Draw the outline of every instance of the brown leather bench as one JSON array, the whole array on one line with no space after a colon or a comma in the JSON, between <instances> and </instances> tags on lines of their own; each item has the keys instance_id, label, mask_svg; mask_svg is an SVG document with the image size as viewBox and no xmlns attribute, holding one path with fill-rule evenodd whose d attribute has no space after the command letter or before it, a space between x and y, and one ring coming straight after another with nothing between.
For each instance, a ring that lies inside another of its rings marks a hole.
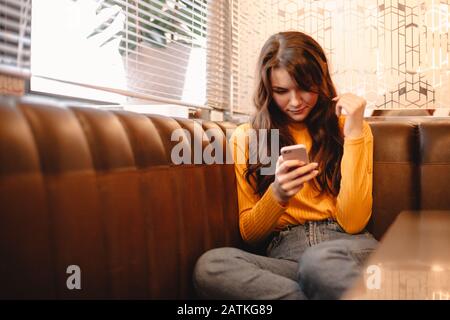
<instances>
[{"instance_id":1,"label":"brown leather bench","mask_svg":"<svg viewBox=\"0 0 450 320\"><path fill-rule=\"evenodd\" d=\"M244 247L238 231L238 211L233 164L173 164L170 157L172 148L180 142L170 140L173 129L184 129L193 138L184 140L187 148L194 148L194 142L205 148L210 144L197 133L210 132L221 133L224 143L226 129L234 128L234 124L166 118L158 116L85 108L66 108L58 103L29 102L0 98L0 299L20 298L81 298L170 299L195 298L190 277L195 261L207 249L222 246ZM417 119L370 121L374 136L374 197L373 216L368 227L379 239L400 211L408 209L450 209L450 119ZM67 288L67 267L75 264L81 269L81 290Z\"/></svg>"}]
</instances>

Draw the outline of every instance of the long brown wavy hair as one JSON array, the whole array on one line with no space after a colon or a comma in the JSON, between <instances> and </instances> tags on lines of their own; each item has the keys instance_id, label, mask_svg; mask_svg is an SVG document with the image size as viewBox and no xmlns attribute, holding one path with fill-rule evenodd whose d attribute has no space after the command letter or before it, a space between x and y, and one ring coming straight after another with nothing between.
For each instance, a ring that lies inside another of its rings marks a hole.
<instances>
[{"instance_id":1,"label":"long brown wavy hair","mask_svg":"<svg viewBox=\"0 0 450 320\"><path fill-rule=\"evenodd\" d=\"M312 145L309 155L311 160L318 163L319 174L313 181L313 187L321 193L326 192L337 197L340 188L341 174L340 165L343 153L343 137L340 131L337 117L335 111L335 104L332 100L336 95L336 91L331 79L325 54L320 45L311 37L301 32L281 32L270 37L262 48L257 65L256 86L254 101L257 110L251 118L251 128L256 129L279 130L279 147L296 144L288 129L289 118L280 110L273 98L271 80L271 73L274 68L282 67L287 71L301 90L319 93L317 103L311 110L304 122L312 140ZM246 180L253 187L256 194L262 196L274 179L275 175L261 175L261 168L269 166L261 163L251 164L247 160ZM265 141L268 155L272 155L270 133Z\"/></svg>"}]
</instances>

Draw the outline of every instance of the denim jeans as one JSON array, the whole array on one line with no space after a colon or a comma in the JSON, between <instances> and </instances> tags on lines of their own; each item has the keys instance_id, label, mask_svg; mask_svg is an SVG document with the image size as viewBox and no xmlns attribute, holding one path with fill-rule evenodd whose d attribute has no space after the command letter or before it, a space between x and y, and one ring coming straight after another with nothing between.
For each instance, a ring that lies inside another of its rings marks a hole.
<instances>
[{"instance_id":1,"label":"denim jeans","mask_svg":"<svg viewBox=\"0 0 450 320\"><path fill-rule=\"evenodd\" d=\"M200 297L210 299L339 299L347 289L351 287L353 282L360 274L362 265L371 252L375 249L378 243L369 232L365 231L359 234L351 235L344 232L337 222L330 219L321 221L309 221L303 225L289 226L274 235L267 249L267 256L256 255L236 248L226 247L209 250L198 259L194 270L193 279L196 290Z\"/></svg>"}]
</instances>

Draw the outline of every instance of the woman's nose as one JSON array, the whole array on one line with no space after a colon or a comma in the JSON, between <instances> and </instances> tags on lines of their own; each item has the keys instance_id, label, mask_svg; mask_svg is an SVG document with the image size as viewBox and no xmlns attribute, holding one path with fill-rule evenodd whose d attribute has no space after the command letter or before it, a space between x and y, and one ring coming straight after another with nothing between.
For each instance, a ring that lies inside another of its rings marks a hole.
<instances>
[{"instance_id":1,"label":"woman's nose","mask_svg":"<svg viewBox=\"0 0 450 320\"><path fill-rule=\"evenodd\" d=\"M300 93L297 91L293 91L295 92L291 92L290 103L291 106L296 107L300 105L302 101L301 96L300 98Z\"/></svg>"}]
</instances>

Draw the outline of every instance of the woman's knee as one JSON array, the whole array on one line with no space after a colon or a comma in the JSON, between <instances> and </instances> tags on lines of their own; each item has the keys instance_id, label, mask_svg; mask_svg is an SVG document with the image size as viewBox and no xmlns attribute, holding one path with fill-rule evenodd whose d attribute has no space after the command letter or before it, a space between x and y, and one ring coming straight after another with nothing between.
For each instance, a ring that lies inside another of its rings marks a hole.
<instances>
[{"instance_id":1,"label":"woman's knee","mask_svg":"<svg viewBox=\"0 0 450 320\"><path fill-rule=\"evenodd\" d=\"M209 291L213 287L217 281L217 277L224 272L228 265L230 260L237 258L241 255L241 250L229 247L224 247L222 248L218 248L212 249L206 252L199 257L195 265L193 275L193 280L195 288L200 294Z\"/></svg>"},{"instance_id":2,"label":"woman's knee","mask_svg":"<svg viewBox=\"0 0 450 320\"><path fill-rule=\"evenodd\" d=\"M303 280L316 279L321 278L323 274L328 272L327 268L328 263L327 262L330 255L330 248L322 247L318 246L314 246L306 249L304 253L303 253L299 262L298 273L299 280Z\"/></svg>"},{"instance_id":3,"label":"woman's knee","mask_svg":"<svg viewBox=\"0 0 450 320\"><path fill-rule=\"evenodd\" d=\"M306 249L299 262L298 277L299 285L309 298L314 299L338 299L347 288L349 281L356 275L355 270L356 264L348 257L349 253L345 246L337 246L317 245Z\"/></svg>"}]
</instances>

